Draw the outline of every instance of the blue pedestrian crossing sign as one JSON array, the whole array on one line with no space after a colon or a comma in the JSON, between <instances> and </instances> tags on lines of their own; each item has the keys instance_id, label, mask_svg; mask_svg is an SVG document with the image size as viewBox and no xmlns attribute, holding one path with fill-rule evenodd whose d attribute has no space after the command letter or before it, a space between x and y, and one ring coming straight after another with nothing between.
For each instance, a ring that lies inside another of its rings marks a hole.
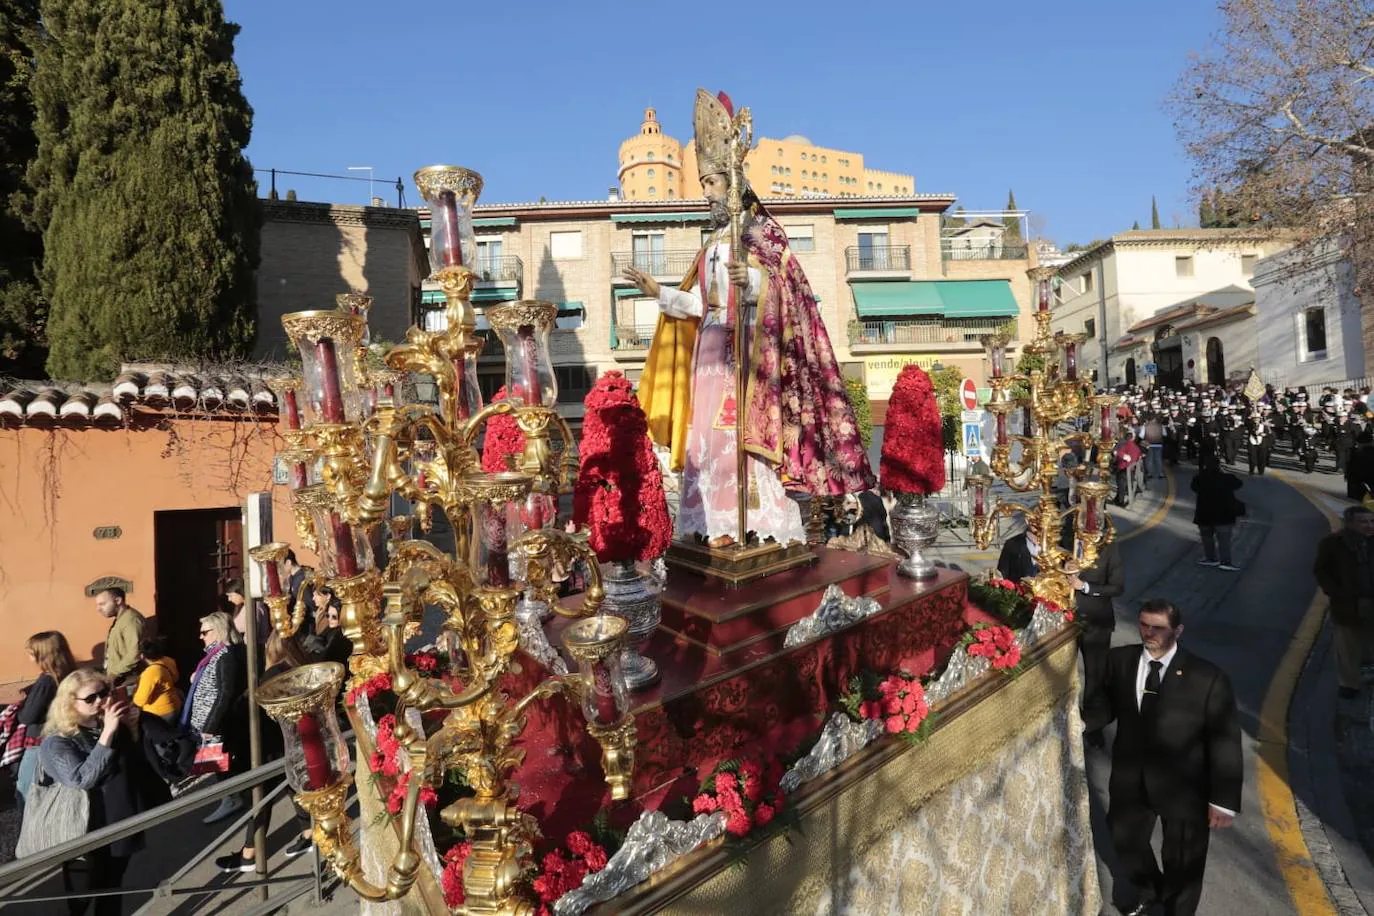
<instances>
[{"instance_id":1,"label":"blue pedestrian crossing sign","mask_svg":"<svg viewBox=\"0 0 1374 916\"><path fill-rule=\"evenodd\" d=\"M985 457L983 441L983 420L985 412L981 410L964 410L962 414L962 442L964 455L972 460L976 458Z\"/></svg>"},{"instance_id":2,"label":"blue pedestrian crossing sign","mask_svg":"<svg viewBox=\"0 0 1374 916\"><path fill-rule=\"evenodd\" d=\"M1158 372L1158 367L1156 363L1153 362L1149 362L1144 365L1143 370L1145 375L1152 377L1156 376Z\"/></svg>"}]
</instances>

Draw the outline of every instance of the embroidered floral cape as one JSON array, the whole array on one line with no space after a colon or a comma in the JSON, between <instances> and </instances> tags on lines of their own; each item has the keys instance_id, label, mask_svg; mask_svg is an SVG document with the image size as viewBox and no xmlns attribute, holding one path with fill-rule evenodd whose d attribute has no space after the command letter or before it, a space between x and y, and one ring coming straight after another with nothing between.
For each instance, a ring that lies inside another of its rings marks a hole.
<instances>
[{"instance_id":1,"label":"embroidered floral cape","mask_svg":"<svg viewBox=\"0 0 1374 916\"><path fill-rule=\"evenodd\" d=\"M770 216L757 213L743 234L750 264L763 272L750 363L745 420L745 448L773 465L786 489L825 497L871 489L875 483L841 374L814 295L780 225ZM660 315L641 380L639 396L649 421L650 434L659 445L670 448L674 470L683 467L692 385L692 353L699 321ZM688 290L695 284L698 270L692 270L681 286Z\"/></svg>"}]
</instances>

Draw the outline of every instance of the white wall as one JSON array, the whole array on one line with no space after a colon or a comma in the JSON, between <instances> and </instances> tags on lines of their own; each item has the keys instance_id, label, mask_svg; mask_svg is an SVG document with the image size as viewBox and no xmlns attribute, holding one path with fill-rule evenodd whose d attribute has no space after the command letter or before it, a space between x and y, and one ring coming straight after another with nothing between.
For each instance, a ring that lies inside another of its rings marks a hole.
<instances>
[{"instance_id":1,"label":"white wall","mask_svg":"<svg viewBox=\"0 0 1374 916\"><path fill-rule=\"evenodd\" d=\"M1352 266L1342 252L1341 243L1333 241L1312 249L1296 249L1261 260L1255 276L1260 371L1265 380L1280 385L1309 385L1363 377L1367 369L1363 350L1359 303L1353 291L1354 279ZM1296 318L1303 309L1320 306L1326 310L1327 358L1301 362Z\"/></svg>"}]
</instances>

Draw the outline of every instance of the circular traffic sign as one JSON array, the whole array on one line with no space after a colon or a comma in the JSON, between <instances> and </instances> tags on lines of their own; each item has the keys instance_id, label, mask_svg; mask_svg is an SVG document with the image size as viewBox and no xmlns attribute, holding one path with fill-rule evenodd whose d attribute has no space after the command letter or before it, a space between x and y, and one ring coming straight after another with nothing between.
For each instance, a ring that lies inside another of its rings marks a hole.
<instances>
[{"instance_id":1,"label":"circular traffic sign","mask_svg":"<svg viewBox=\"0 0 1374 916\"><path fill-rule=\"evenodd\" d=\"M962 381L960 388L960 398L963 409L968 410L973 410L977 408L977 398L976 387L972 379L966 378Z\"/></svg>"}]
</instances>

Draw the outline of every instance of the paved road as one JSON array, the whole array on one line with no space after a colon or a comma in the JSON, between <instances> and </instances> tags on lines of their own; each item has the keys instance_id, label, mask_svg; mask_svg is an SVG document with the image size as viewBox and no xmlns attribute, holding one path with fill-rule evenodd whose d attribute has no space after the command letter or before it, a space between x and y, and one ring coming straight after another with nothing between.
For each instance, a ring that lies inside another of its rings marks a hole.
<instances>
[{"instance_id":1,"label":"paved road","mask_svg":"<svg viewBox=\"0 0 1374 916\"><path fill-rule=\"evenodd\" d=\"M1274 477L1255 478L1241 473L1247 516L1237 527L1234 550L1240 573L1195 565L1201 552L1192 518L1191 468L1182 465L1174 471L1177 496L1166 516L1153 526L1139 531L1121 545L1128 572L1127 592L1118 603L1115 644L1137 642L1133 610L1147 597L1167 597L1185 611L1183 645L1227 670L1235 688L1241 720L1246 769L1243 811L1233 830L1214 832L1201 913L1255 915L1314 912L1294 905L1261 807L1257 776L1257 746L1261 708L1272 679L1313 599L1310 570L1315 541L1329 531L1327 517L1290 485ZM1089 760L1104 899L1111 900L1115 865L1105 829L1106 781L1110 767L1106 753L1093 751Z\"/></svg>"}]
</instances>

